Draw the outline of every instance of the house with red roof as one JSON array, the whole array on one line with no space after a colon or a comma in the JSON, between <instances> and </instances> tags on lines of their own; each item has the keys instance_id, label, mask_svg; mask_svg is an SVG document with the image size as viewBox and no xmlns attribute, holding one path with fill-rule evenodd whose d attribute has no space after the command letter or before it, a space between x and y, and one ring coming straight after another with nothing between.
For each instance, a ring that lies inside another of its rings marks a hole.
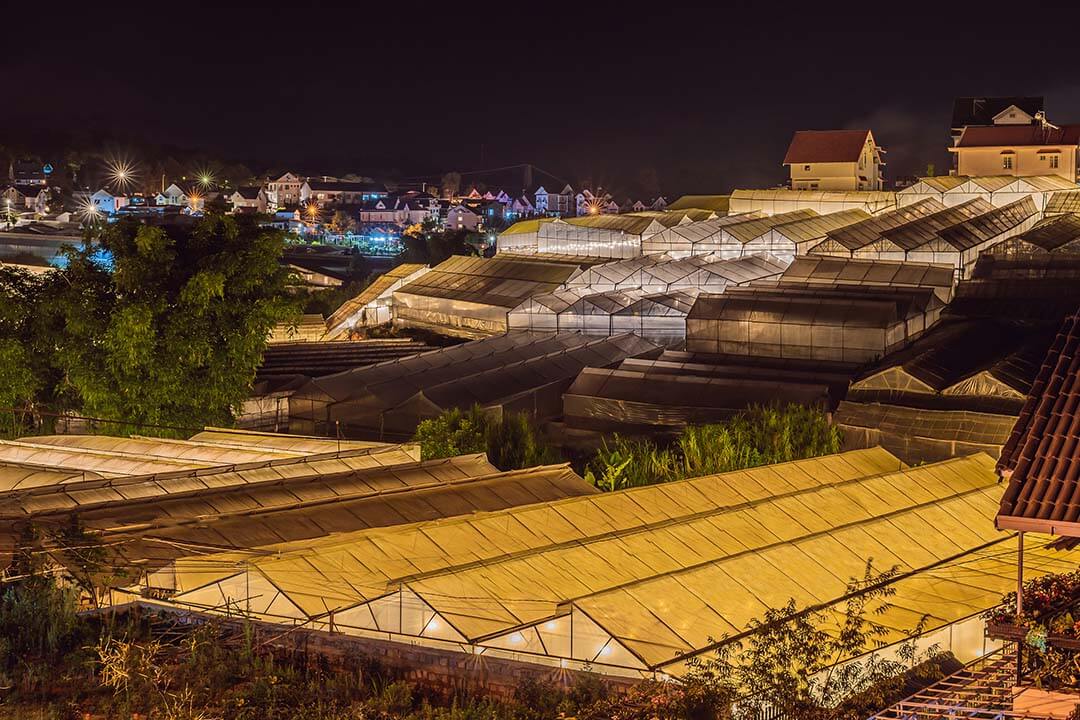
<instances>
[{"instance_id":1,"label":"house with red roof","mask_svg":"<svg viewBox=\"0 0 1080 720\"><path fill-rule=\"evenodd\" d=\"M877 145L870 130L802 130L795 132L788 149L783 164L789 167L791 188L795 190L848 191L857 190L882 190L884 183L884 149Z\"/></svg>"},{"instance_id":2,"label":"house with red roof","mask_svg":"<svg viewBox=\"0 0 1080 720\"><path fill-rule=\"evenodd\" d=\"M1000 175L1023 176L1057 175L1073 182L1078 181L1078 148L1080 144L1080 125L1054 125L1047 122L1043 113L1039 113L1034 124L1003 124L965 127L950 152L955 153L957 174L963 176L979 176Z\"/></svg>"}]
</instances>

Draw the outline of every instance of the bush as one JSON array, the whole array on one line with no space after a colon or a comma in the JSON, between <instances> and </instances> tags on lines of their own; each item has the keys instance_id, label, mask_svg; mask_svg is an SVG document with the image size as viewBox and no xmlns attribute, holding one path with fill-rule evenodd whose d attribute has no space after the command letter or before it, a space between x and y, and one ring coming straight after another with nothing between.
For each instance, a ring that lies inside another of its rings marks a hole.
<instances>
[{"instance_id":1,"label":"bush","mask_svg":"<svg viewBox=\"0 0 1080 720\"><path fill-rule=\"evenodd\" d=\"M485 453L492 464L504 471L532 467L559 461L556 453L545 445L534 423L526 415L519 413L507 413L501 418L495 418L487 414L478 406L474 406L466 413L457 408L446 411L435 418L422 421L418 426L413 440L420 443L423 461L466 454Z\"/></svg>"},{"instance_id":2,"label":"bush","mask_svg":"<svg viewBox=\"0 0 1080 720\"><path fill-rule=\"evenodd\" d=\"M799 405L788 405L783 407L752 406L725 423L686 427L669 448L661 448L654 441L630 439L616 435L610 443L606 440L585 471L585 477L602 490L613 490L743 469L762 465L808 458L838 452L840 448L840 430L831 426L825 413L818 409Z\"/></svg>"}]
</instances>

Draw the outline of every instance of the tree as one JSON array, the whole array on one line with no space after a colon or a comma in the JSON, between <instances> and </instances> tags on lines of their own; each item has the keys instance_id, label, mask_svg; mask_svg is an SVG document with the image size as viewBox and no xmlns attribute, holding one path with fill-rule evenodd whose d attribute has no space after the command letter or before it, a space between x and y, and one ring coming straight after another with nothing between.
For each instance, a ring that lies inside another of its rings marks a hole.
<instances>
[{"instance_id":1,"label":"tree","mask_svg":"<svg viewBox=\"0 0 1080 720\"><path fill-rule=\"evenodd\" d=\"M100 234L100 245L111 256L111 269L93 247L70 249L68 267L49 278L42 291L43 322L54 330L55 363L85 414L124 421L104 429L114 433L135 431L167 435L185 431L152 427L156 425L190 428L231 423L234 409L246 398L271 327L294 312L292 302L286 299L287 270L278 263L284 244L280 232L259 227L251 219L210 213L193 226L162 228L127 221L111 225Z\"/></svg>"},{"instance_id":2,"label":"tree","mask_svg":"<svg viewBox=\"0 0 1080 720\"><path fill-rule=\"evenodd\" d=\"M440 184L440 189L443 197L449 198L454 197L460 192L461 184L461 175L457 172L448 172L442 176Z\"/></svg>"},{"instance_id":3,"label":"tree","mask_svg":"<svg viewBox=\"0 0 1080 720\"><path fill-rule=\"evenodd\" d=\"M422 421L418 426L413 439L421 445L422 459L427 460L485 452L492 464L504 471L537 466L559 461L556 454L544 444L536 427L529 417L520 413L507 413L498 418L486 413L479 405L475 405L466 412L456 408L441 413L438 417Z\"/></svg>"},{"instance_id":4,"label":"tree","mask_svg":"<svg viewBox=\"0 0 1080 720\"><path fill-rule=\"evenodd\" d=\"M351 216L341 211L336 211L332 217L329 226L331 232L337 234L344 234L354 232L356 228L356 222Z\"/></svg>"}]
</instances>

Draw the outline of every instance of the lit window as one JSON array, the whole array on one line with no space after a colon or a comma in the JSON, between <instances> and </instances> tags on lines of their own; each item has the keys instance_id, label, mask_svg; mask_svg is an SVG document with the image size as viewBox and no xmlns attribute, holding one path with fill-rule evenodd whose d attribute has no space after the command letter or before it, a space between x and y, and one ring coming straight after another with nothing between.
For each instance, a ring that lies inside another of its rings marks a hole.
<instances>
[{"instance_id":1,"label":"lit window","mask_svg":"<svg viewBox=\"0 0 1080 720\"><path fill-rule=\"evenodd\" d=\"M1059 167L1059 155L1051 155L1049 158L1049 167L1055 169Z\"/></svg>"},{"instance_id":2,"label":"lit window","mask_svg":"<svg viewBox=\"0 0 1080 720\"><path fill-rule=\"evenodd\" d=\"M1013 157L1010 155L1005 155L1002 160L1003 164L1002 165L1003 169L1013 169Z\"/></svg>"}]
</instances>

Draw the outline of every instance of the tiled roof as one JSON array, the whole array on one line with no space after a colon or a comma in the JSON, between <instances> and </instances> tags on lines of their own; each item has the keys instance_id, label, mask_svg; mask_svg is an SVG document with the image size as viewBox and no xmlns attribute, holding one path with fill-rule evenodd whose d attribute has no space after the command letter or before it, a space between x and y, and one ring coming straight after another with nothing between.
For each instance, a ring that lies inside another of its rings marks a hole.
<instances>
[{"instance_id":1,"label":"tiled roof","mask_svg":"<svg viewBox=\"0 0 1080 720\"><path fill-rule=\"evenodd\" d=\"M1002 451L997 470L1010 481L1002 499L997 519L998 527L1054 533L1074 537L1080 536L1080 313L1066 319L1048 353L1011 434Z\"/></svg>"},{"instance_id":2,"label":"tiled roof","mask_svg":"<svg viewBox=\"0 0 1080 720\"><path fill-rule=\"evenodd\" d=\"M869 134L869 130L829 130L827 131L797 131L794 135L783 162L785 164L823 162L857 162Z\"/></svg>"},{"instance_id":3,"label":"tiled roof","mask_svg":"<svg viewBox=\"0 0 1080 720\"><path fill-rule=\"evenodd\" d=\"M969 127L965 129L958 142L958 147L1038 146L1077 145L1080 141L1080 125L1064 125L1059 128L1045 128L1033 125L999 125L986 127Z\"/></svg>"}]
</instances>

